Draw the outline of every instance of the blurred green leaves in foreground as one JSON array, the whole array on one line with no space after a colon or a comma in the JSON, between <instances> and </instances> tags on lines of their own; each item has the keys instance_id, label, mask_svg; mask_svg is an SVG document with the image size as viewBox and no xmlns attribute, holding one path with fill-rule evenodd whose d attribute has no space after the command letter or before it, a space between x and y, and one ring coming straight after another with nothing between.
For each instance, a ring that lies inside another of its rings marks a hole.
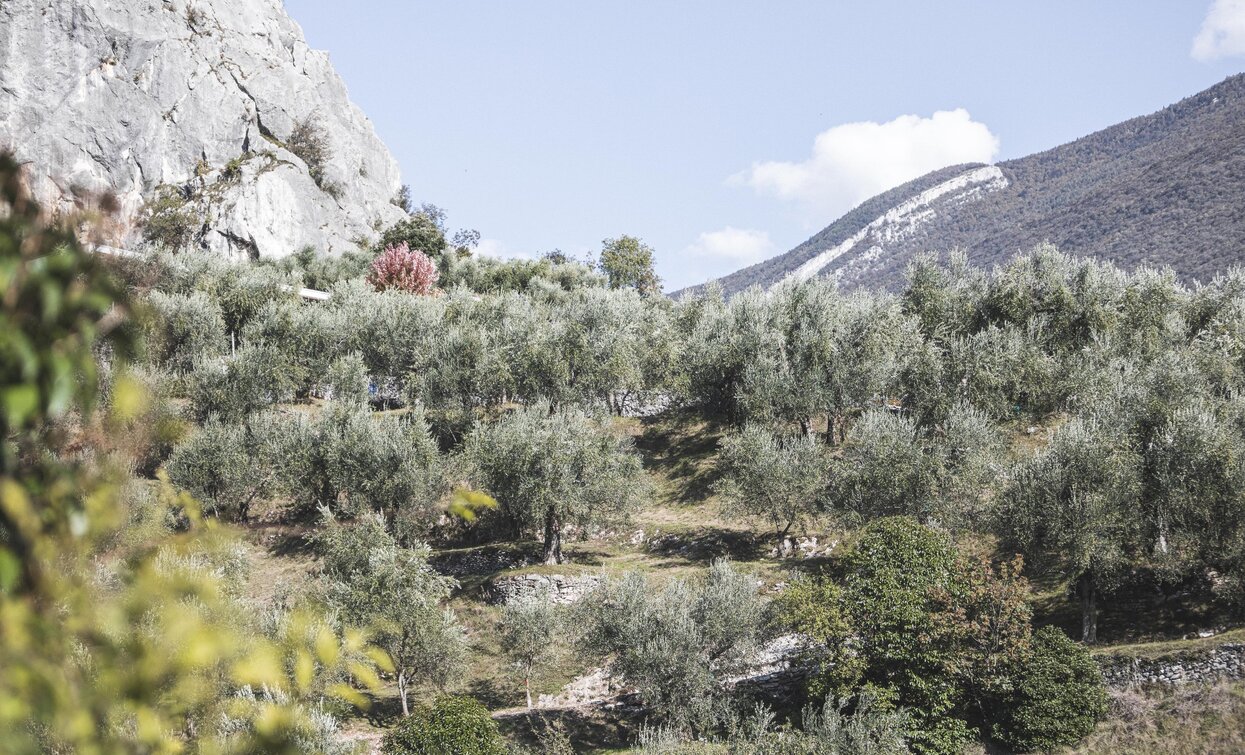
<instances>
[{"instance_id":1,"label":"blurred green leaves in foreground","mask_svg":"<svg viewBox=\"0 0 1245 755\"><path fill-rule=\"evenodd\" d=\"M228 577L240 546L224 529L201 517L195 502L166 483L131 481L123 454L103 441L140 422L147 400L138 382L125 377L125 365L139 347L127 294L67 230L48 227L21 187L17 164L0 154L0 733L0 752L151 753L178 752L315 752L325 710L366 704L365 692L379 686L378 672L392 670L387 655L370 646L363 632L337 627L313 611L293 610L272 618L260 629L239 618L238 603ZM150 537L134 538L136 519L157 523ZM461 504L470 511L480 503L466 498Z\"/></svg>"}]
</instances>

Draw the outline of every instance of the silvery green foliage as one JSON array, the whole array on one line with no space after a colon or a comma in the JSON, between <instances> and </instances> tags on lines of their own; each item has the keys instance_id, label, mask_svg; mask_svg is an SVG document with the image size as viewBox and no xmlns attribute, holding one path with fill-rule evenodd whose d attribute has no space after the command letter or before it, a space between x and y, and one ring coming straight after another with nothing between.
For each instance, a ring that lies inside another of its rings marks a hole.
<instances>
[{"instance_id":1,"label":"silvery green foliage","mask_svg":"<svg viewBox=\"0 0 1245 755\"><path fill-rule=\"evenodd\" d=\"M293 418L289 437L297 439L284 462L282 474L296 502L306 509L325 507L336 516L355 517L371 512L381 513L391 528L403 534L426 527L436 510L444 485L439 451L421 414L375 416L363 408L334 403L327 406L317 419L303 424Z\"/></svg>"},{"instance_id":2,"label":"silvery green foliage","mask_svg":"<svg viewBox=\"0 0 1245 755\"><path fill-rule=\"evenodd\" d=\"M765 344L775 338L770 322L767 296L758 289L751 289L737 296L728 304L722 297L720 290L711 289L702 296L681 302L677 316L680 331L687 334L684 355L685 378L681 381L686 400L707 414L734 422L741 421L747 416L747 407L743 405L742 394L746 371L754 359L765 350Z\"/></svg>"},{"instance_id":3,"label":"silvery green foliage","mask_svg":"<svg viewBox=\"0 0 1245 755\"><path fill-rule=\"evenodd\" d=\"M147 299L153 310L153 316L146 324L147 341L150 352L149 358L159 367L177 373L189 372L199 360L218 356L226 351L228 343L221 308L218 302L203 292L196 291L184 294L169 294L154 290Z\"/></svg>"},{"instance_id":4,"label":"silvery green foliage","mask_svg":"<svg viewBox=\"0 0 1245 755\"><path fill-rule=\"evenodd\" d=\"M187 379L191 410L196 419L202 421L213 415L224 421L241 422L249 415L276 404L292 401L305 381L306 373L288 359L288 353L274 346L262 344L241 348L236 355L199 361Z\"/></svg>"},{"instance_id":5,"label":"silvery green foliage","mask_svg":"<svg viewBox=\"0 0 1245 755\"><path fill-rule=\"evenodd\" d=\"M511 292L484 299L459 288L447 297L441 326L429 333L426 354L418 355L406 376L406 393L408 402L442 412L465 423L474 419L474 409L496 406L515 394L515 376L520 367L516 362L522 343L530 336L532 302L526 297Z\"/></svg>"},{"instance_id":6,"label":"silvery green foliage","mask_svg":"<svg viewBox=\"0 0 1245 755\"><path fill-rule=\"evenodd\" d=\"M391 530L404 537L427 528L438 511L437 503L445 490L440 452L420 412L375 417L362 406L333 401L313 420L299 414L252 413L244 422L223 422L211 418L201 429L176 448L167 466L173 481L196 495L213 510L227 517L247 518L252 504L274 497L285 497L306 513L325 506L336 515L355 517L371 512L383 514Z\"/></svg>"},{"instance_id":7,"label":"silvery green foliage","mask_svg":"<svg viewBox=\"0 0 1245 755\"><path fill-rule=\"evenodd\" d=\"M1003 503L1004 525L1030 555L1052 554L1065 561L1067 573L1080 580L1085 602L1083 639L1093 641L1095 633L1093 593L1115 584L1133 546L1140 542L1144 521L1134 505L1139 489L1136 452L1117 426L1077 418L1058 429L1047 446L1015 469Z\"/></svg>"},{"instance_id":8,"label":"silvery green foliage","mask_svg":"<svg viewBox=\"0 0 1245 755\"><path fill-rule=\"evenodd\" d=\"M278 490L280 461L272 451L273 445L280 442L282 428L270 418L255 417L250 424L238 424L211 419L176 447L166 465L171 481L194 495L204 506L207 512L227 519L248 520L253 505L264 501Z\"/></svg>"},{"instance_id":9,"label":"silvery green foliage","mask_svg":"<svg viewBox=\"0 0 1245 755\"><path fill-rule=\"evenodd\" d=\"M361 755L365 750L360 742L350 742L342 736L336 716L324 710L322 705L308 705L298 704L294 707L305 713L308 726L299 732L294 742L298 752L320 755ZM244 708L255 708L267 704L290 705L290 696L282 690L265 687L258 693L249 685L234 693L235 702ZM228 714L222 714L215 727L224 740L250 732L257 717L253 714L235 718Z\"/></svg>"},{"instance_id":10,"label":"silvery green foliage","mask_svg":"<svg viewBox=\"0 0 1245 755\"><path fill-rule=\"evenodd\" d=\"M355 405L366 404L369 393L369 379L363 357L357 352L352 352L336 359L330 366L326 378L328 391L334 401Z\"/></svg>"},{"instance_id":11,"label":"silvery green foliage","mask_svg":"<svg viewBox=\"0 0 1245 755\"><path fill-rule=\"evenodd\" d=\"M687 392L693 402L732 421L756 420L796 423L807 430L815 419L824 420L829 440L843 439L851 409L879 405L900 374L900 355L918 341L915 323L903 315L894 297L866 294L842 295L831 282L817 281L784 286L768 294L752 289L726 303L712 293L683 305L681 314L690 332L686 344Z\"/></svg>"},{"instance_id":12,"label":"silvery green foliage","mask_svg":"<svg viewBox=\"0 0 1245 755\"><path fill-rule=\"evenodd\" d=\"M334 361L350 353L354 326L347 313L337 307L311 306L298 302L274 302L263 306L242 330L242 342L251 347L264 347L279 358L284 365L297 395L303 397L311 393L312 389L326 381L329 368Z\"/></svg>"},{"instance_id":13,"label":"silvery green foliage","mask_svg":"<svg viewBox=\"0 0 1245 755\"><path fill-rule=\"evenodd\" d=\"M567 291L582 288L600 288L606 285L605 278L584 263L570 260L562 261L546 258L537 260L517 259L503 260L475 255L463 258L448 254L442 262L441 286L449 291L459 286L482 295L506 292L541 292Z\"/></svg>"},{"instance_id":14,"label":"silvery green foliage","mask_svg":"<svg viewBox=\"0 0 1245 755\"><path fill-rule=\"evenodd\" d=\"M347 329L342 343L362 354L370 374L379 382L389 379L402 383L410 372L424 366L434 353L433 344L443 330L448 297L414 296L398 291L375 292L368 287L351 284L336 287L329 308L340 314Z\"/></svg>"},{"instance_id":15,"label":"silvery green foliage","mask_svg":"<svg viewBox=\"0 0 1245 755\"><path fill-rule=\"evenodd\" d=\"M559 406L567 404L598 405L619 413L628 402L633 403L659 387L652 383L661 376L660 367L652 361L654 355L670 354L670 334L661 315L665 310L633 290L584 289L553 293L547 301L536 301L528 312L526 338L516 343L520 363L515 370L517 393L528 401L545 400Z\"/></svg>"},{"instance_id":16,"label":"silvery green foliage","mask_svg":"<svg viewBox=\"0 0 1245 755\"><path fill-rule=\"evenodd\" d=\"M745 668L761 639L763 608L754 576L735 570L727 561L715 561L706 576L693 580L675 579L658 588L640 571L608 579L575 608L584 631L581 642L586 652L608 659L610 672L636 688L653 716L682 731L712 731L730 711L728 680Z\"/></svg>"},{"instance_id":17,"label":"silvery green foliage","mask_svg":"<svg viewBox=\"0 0 1245 755\"><path fill-rule=\"evenodd\" d=\"M471 483L493 496L500 504L500 512L517 535L534 534L544 539L544 560L550 564L562 562L562 544L567 526L586 527L597 526L626 517L648 498L650 485L629 438L621 437L610 428L608 421L573 407L553 409L545 403L521 408L494 422L478 425L466 439L463 456L470 471Z\"/></svg>"},{"instance_id":18,"label":"silvery green foliage","mask_svg":"<svg viewBox=\"0 0 1245 755\"><path fill-rule=\"evenodd\" d=\"M828 700L820 709L811 705L804 708L801 727L775 726L773 712L759 705L750 717L732 723L723 737L690 741L686 733L669 726L646 727L641 730L635 752L639 755L805 755L905 755L910 751L903 735L908 726L908 715L902 711L889 710L865 695L849 714L846 706L835 706Z\"/></svg>"},{"instance_id":19,"label":"silvery green foliage","mask_svg":"<svg viewBox=\"0 0 1245 755\"><path fill-rule=\"evenodd\" d=\"M533 674L554 657L562 633L562 612L547 591L508 602L504 607L499 625L501 649L515 667L523 679L527 707L532 708L531 681Z\"/></svg>"},{"instance_id":20,"label":"silvery green foliage","mask_svg":"<svg viewBox=\"0 0 1245 755\"><path fill-rule=\"evenodd\" d=\"M442 688L461 674L466 659L466 637L453 612L444 606L456 582L438 574L427 564L429 549L418 541L405 548L397 543L378 514L366 514L352 525L339 524L326 514L325 526L317 538L323 554L320 586L325 602L337 612L342 623L354 626L370 626L374 632L372 641L387 651L394 663L404 709L411 684L427 681Z\"/></svg>"},{"instance_id":21,"label":"silvery green foliage","mask_svg":"<svg viewBox=\"0 0 1245 755\"><path fill-rule=\"evenodd\" d=\"M756 519L767 522L781 541L792 527L799 524L813 513L824 498L829 480L830 460L823 444L812 436L801 434L778 435L759 425L747 425L742 431L723 438L718 463L722 477L717 489L724 497L723 511L727 516Z\"/></svg>"},{"instance_id":22,"label":"silvery green foliage","mask_svg":"<svg viewBox=\"0 0 1245 755\"><path fill-rule=\"evenodd\" d=\"M845 450L834 466L835 507L864 521L883 516L907 515L953 527L973 525L983 510L982 489L1000 473L1003 443L995 424L982 412L964 403L954 406L942 425L921 428L913 418L889 411L875 410L865 413L852 429Z\"/></svg>"},{"instance_id":23,"label":"silvery green foliage","mask_svg":"<svg viewBox=\"0 0 1245 755\"><path fill-rule=\"evenodd\" d=\"M269 266L232 264L213 256L192 254L179 256L178 260L183 261L180 276L183 285L205 293L220 304L227 332L239 336L243 329L264 307L274 302L297 303L296 287L298 282L294 277Z\"/></svg>"}]
</instances>

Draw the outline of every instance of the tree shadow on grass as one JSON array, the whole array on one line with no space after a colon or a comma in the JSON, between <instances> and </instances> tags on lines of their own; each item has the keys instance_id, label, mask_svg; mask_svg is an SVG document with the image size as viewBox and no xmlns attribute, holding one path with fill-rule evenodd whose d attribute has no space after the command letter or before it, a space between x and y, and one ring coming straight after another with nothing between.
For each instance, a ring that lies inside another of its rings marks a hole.
<instances>
[{"instance_id":1,"label":"tree shadow on grass","mask_svg":"<svg viewBox=\"0 0 1245 755\"><path fill-rule=\"evenodd\" d=\"M316 552L313 529L300 527L283 527L279 528L269 528L259 536L261 542L270 555L282 557L313 556Z\"/></svg>"},{"instance_id":2,"label":"tree shadow on grass","mask_svg":"<svg viewBox=\"0 0 1245 755\"><path fill-rule=\"evenodd\" d=\"M647 417L643 422L644 430L636 440L636 448L640 452L645 469L658 477L668 481L671 487L669 492L675 500L684 503L699 503L708 499L712 493L713 485L720 476L712 462L717 453L722 430L683 412Z\"/></svg>"},{"instance_id":3,"label":"tree shadow on grass","mask_svg":"<svg viewBox=\"0 0 1245 755\"><path fill-rule=\"evenodd\" d=\"M476 679L469 684L467 694L476 699L491 710L503 708L513 704L514 700L513 694L508 694L500 688L495 679Z\"/></svg>"},{"instance_id":4,"label":"tree shadow on grass","mask_svg":"<svg viewBox=\"0 0 1245 755\"><path fill-rule=\"evenodd\" d=\"M579 709L542 710L538 709L500 717L496 719L503 734L513 740L529 746L539 748L544 744L542 738L555 731L560 732L566 736L577 753L601 749L618 749L630 745L643 720L643 714L638 708L630 707L608 710L595 707Z\"/></svg>"},{"instance_id":5,"label":"tree shadow on grass","mask_svg":"<svg viewBox=\"0 0 1245 755\"><path fill-rule=\"evenodd\" d=\"M768 556L775 543L773 536L718 527L705 527L690 533L673 533L656 537L646 545L647 550L655 555L697 564L706 564L717 558L728 558L735 561L756 561ZM676 566L678 562L664 562L665 566Z\"/></svg>"},{"instance_id":6,"label":"tree shadow on grass","mask_svg":"<svg viewBox=\"0 0 1245 755\"><path fill-rule=\"evenodd\" d=\"M402 711L400 698L395 695L368 695L370 703L363 713L363 717L374 727L379 728L388 727L402 718Z\"/></svg>"}]
</instances>

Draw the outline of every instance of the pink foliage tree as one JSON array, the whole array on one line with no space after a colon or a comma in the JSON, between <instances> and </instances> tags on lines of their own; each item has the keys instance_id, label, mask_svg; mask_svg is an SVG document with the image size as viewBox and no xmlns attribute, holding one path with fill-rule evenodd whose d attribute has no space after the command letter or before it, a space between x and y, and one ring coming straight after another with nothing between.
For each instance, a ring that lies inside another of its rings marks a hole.
<instances>
[{"instance_id":1,"label":"pink foliage tree","mask_svg":"<svg viewBox=\"0 0 1245 755\"><path fill-rule=\"evenodd\" d=\"M439 271L431 258L418 250L410 250L406 242L386 247L373 263L367 279L377 290L396 289L423 295L432 293L439 278Z\"/></svg>"}]
</instances>

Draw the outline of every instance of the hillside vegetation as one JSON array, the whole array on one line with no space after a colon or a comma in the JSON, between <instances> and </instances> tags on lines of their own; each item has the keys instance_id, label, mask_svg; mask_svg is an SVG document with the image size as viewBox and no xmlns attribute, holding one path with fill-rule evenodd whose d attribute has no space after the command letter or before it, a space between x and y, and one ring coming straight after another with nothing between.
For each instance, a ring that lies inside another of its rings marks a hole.
<instances>
[{"instance_id":1,"label":"hillside vegetation","mask_svg":"<svg viewBox=\"0 0 1245 755\"><path fill-rule=\"evenodd\" d=\"M21 738L16 750L89 751L93 736L115 750L289 752L562 752L634 748L649 753L961 752L970 747L1032 752L1126 741L1145 747L1190 724L1179 701L1154 702L1164 728L1124 739L1121 699L1109 696L1089 648L1176 638L1239 621L1245 572L1245 277L1235 271L1206 286L1185 287L1171 271L1126 271L1042 246L988 272L962 258L916 260L900 293L842 292L826 279L725 299L715 292L676 303L658 294L643 243L614 238L602 270L563 260L490 262L448 242L436 213L419 211L386 234L388 247L340 259L304 253L279 264L228 265L197 255L159 253L100 262L62 233L47 230L10 180L3 240L5 382L0 624L0 722ZM302 301L294 292L311 282L332 293L327 301ZM1240 717L1230 690L1217 705L1224 722ZM758 683L778 665L779 687Z\"/></svg>"},{"instance_id":2,"label":"hillside vegetation","mask_svg":"<svg viewBox=\"0 0 1245 755\"><path fill-rule=\"evenodd\" d=\"M1207 282L1241 260L1240 241L1245 235L1245 75L1237 75L1153 114L1126 121L1051 150L998 164L1008 184L971 201L945 201L932 205L934 215L871 248L872 238L856 246L822 270L821 275L835 277L844 288L869 287L898 291L904 286L906 266L920 253L964 250L972 264L983 267L1004 263L1017 252L1047 241L1069 254L1099 258L1131 271L1147 265L1171 268L1181 280ZM934 172L868 200L790 252L721 278L718 282L729 296L754 285L771 287L814 256L841 243L867 223L932 186L969 170L972 166L955 166Z\"/></svg>"}]
</instances>

